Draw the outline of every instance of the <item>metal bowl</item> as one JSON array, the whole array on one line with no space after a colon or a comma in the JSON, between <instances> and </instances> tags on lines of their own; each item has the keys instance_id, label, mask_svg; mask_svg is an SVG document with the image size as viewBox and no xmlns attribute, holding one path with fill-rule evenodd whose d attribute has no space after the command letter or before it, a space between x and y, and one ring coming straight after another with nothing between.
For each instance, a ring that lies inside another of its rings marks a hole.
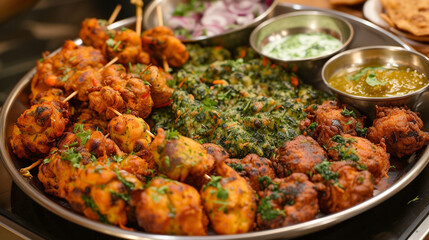
<instances>
[{"instance_id":1,"label":"metal bowl","mask_svg":"<svg viewBox=\"0 0 429 240\"><path fill-rule=\"evenodd\" d=\"M273 0L271 4L265 12L261 14L256 18L249 24L245 25L226 31L221 34L216 35L212 36L202 36L194 38L186 39L182 40L183 42L190 43L197 43L206 46L219 46L221 45L226 48L232 49L238 46L244 45L248 45L248 39L253 29L259 24L273 15L273 11L280 0ZM178 4L184 2L184 0L154 0L147 8L144 13L143 24L143 28L148 29L153 28L159 24L157 19L156 10L157 6L161 4L161 7L164 18L171 16L175 9Z\"/></svg>"},{"instance_id":2,"label":"metal bowl","mask_svg":"<svg viewBox=\"0 0 429 240\"><path fill-rule=\"evenodd\" d=\"M416 91L401 96L387 97L366 97L358 96L343 92L332 87L328 82L331 77L342 70L353 67L369 65L396 66L409 67L429 77L429 59L423 55L415 51L393 46L372 46L370 47L364 47L348 50L337 55L327 61L322 70L322 76L324 84L343 102L356 108L367 115L371 118L375 115L375 106L407 105L410 109L415 110L421 96L429 87L429 83L424 87Z\"/></svg>"},{"instance_id":3,"label":"metal bowl","mask_svg":"<svg viewBox=\"0 0 429 240\"><path fill-rule=\"evenodd\" d=\"M297 74L307 82L312 83L320 79L314 75L319 75L324 63L332 56L343 50L349 45L353 38L354 32L353 28L349 22L343 18L329 13L317 11L300 11L281 15L266 21L253 30L250 39L250 44L254 50L260 54L281 64L286 64L289 69L297 68ZM342 44L342 47L328 54L320 56L296 60L285 60L267 55L262 52L263 47L269 43L277 39L299 33L324 33L329 34L340 40Z\"/></svg>"}]
</instances>

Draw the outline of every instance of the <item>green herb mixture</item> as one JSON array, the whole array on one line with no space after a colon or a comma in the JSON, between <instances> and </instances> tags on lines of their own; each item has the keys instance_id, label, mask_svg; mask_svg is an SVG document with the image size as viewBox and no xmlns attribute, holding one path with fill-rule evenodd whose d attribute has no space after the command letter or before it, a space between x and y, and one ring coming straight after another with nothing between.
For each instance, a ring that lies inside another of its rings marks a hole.
<instances>
[{"instance_id":1,"label":"green herb mixture","mask_svg":"<svg viewBox=\"0 0 429 240\"><path fill-rule=\"evenodd\" d=\"M243 157L250 153L255 153L260 156L271 157L278 146L299 134L299 123L306 115L303 109L314 103L320 103L329 98L327 94L314 89L312 86L301 83L293 73L287 72L284 68L258 56L252 49L246 47L238 48L236 58L227 50L222 48L210 47L203 48L196 45L188 45L190 56L189 62L174 74L174 81L168 82L175 90L173 94L171 108L167 108L155 110L152 115L152 120L155 124L154 129L159 127L176 130L183 135L204 143L211 142L222 146L229 152L232 157Z\"/></svg>"}]
</instances>

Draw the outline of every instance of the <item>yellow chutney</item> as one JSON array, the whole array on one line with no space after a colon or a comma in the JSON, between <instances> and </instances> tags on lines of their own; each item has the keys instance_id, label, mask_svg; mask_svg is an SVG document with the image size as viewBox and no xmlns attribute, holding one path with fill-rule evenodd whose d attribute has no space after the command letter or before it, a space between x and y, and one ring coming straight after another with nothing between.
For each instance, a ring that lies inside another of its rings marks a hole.
<instances>
[{"instance_id":1,"label":"yellow chutney","mask_svg":"<svg viewBox=\"0 0 429 240\"><path fill-rule=\"evenodd\" d=\"M358 96L369 97L391 97L404 95L418 90L424 87L428 84L428 80L425 75L408 67L380 66L368 65L370 66L363 66L356 68L352 68L341 70L328 80L328 83L334 88L346 93Z\"/></svg>"}]
</instances>

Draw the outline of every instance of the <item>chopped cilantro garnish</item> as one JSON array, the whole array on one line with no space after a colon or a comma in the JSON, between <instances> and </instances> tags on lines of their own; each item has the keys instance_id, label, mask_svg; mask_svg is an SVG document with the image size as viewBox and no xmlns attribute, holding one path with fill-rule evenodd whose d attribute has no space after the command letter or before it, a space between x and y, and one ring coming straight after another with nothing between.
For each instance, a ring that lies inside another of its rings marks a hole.
<instances>
[{"instance_id":1,"label":"chopped cilantro garnish","mask_svg":"<svg viewBox=\"0 0 429 240\"><path fill-rule=\"evenodd\" d=\"M345 109L341 112L342 115L347 117L349 116L353 116L351 117L357 118L356 113L352 110L348 110L347 108L343 108Z\"/></svg>"},{"instance_id":2,"label":"chopped cilantro garnish","mask_svg":"<svg viewBox=\"0 0 429 240\"><path fill-rule=\"evenodd\" d=\"M118 168L116 168L115 171L115 173L117 177L128 189L133 190L135 189L135 187L133 183L128 181L122 176L120 174Z\"/></svg>"},{"instance_id":3,"label":"chopped cilantro garnish","mask_svg":"<svg viewBox=\"0 0 429 240\"><path fill-rule=\"evenodd\" d=\"M82 153L76 152L74 147L70 148L69 148L65 151L61 153L61 159L63 160L67 160L71 163L73 167L78 168L82 167L80 163L83 158L81 154Z\"/></svg>"},{"instance_id":4,"label":"chopped cilantro garnish","mask_svg":"<svg viewBox=\"0 0 429 240\"><path fill-rule=\"evenodd\" d=\"M87 207L91 208L92 211L98 215L99 221L107 224L111 224L110 223L108 220L107 216L106 216L100 212L98 206L97 206L92 198L88 196L84 195L81 196L81 197Z\"/></svg>"},{"instance_id":5,"label":"chopped cilantro garnish","mask_svg":"<svg viewBox=\"0 0 429 240\"><path fill-rule=\"evenodd\" d=\"M228 165L235 170L235 171L240 172L244 170L244 168L242 164L231 163L227 163L227 165Z\"/></svg>"},{"instance_id":6,"label":"chopped cilantro garnish","mask_svg":"<svg viewBox=\"0 0 429 240\"><path fill-rule=\"evenodd\" d=\"M167 130L166 136L167 140L176 139L180 138L179 137L179 135L178 131L174 130L169 130L168 132Z\"/></svg>"},{"instance_id":7,"label":"chopped cilantro garnish","mask_svg":"<svg viewBox=\"0 0 429 240\"><path fill-rule=\"evenodd\" d=\"M89 129L85 131L84 129L84 125L82 124L76 124L73 130L73 131L75 134L80 140L82 145L85 145L90 138L91 134L91 131Z\"/></svg>"},{"instance_id":8,"label":"chopped cilantro garnish","mask_svg":"<svg viewBox=\"0 0 429 240\"><path fill-rule=\"evenodd\" d=\"M285 216L286 216L285 212L282 208L282 210L278 209L273 209L273 207L270 201L273 195L269 195L271 196L265 197L263 198L257 208L257 212L260 213L261 218L264 220L268 220L268 221L273 219L280 215Z\"/></svg>"}]
</instances>

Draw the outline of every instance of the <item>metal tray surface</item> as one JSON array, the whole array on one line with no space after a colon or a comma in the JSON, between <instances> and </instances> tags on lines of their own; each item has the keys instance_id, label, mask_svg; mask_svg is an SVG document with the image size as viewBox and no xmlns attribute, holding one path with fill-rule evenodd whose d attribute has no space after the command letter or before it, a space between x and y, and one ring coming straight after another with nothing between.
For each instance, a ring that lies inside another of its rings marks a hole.
<instances>
[{"instance_id":1,"label":"metal tray surface","mask_svg":"<svg viewBox=\"0 0 429 240\"><path fill-rule=\"evenodd\" d=\"M41 184L34 179L28 180L21 176L18 169L27 166L28 162L16 158L11 151L8 139L13 125L22 112L28 108L28 96L30 92L30 81L36 70L35 67L18 82L9 95L0 114L0 150L3 163L14 181L25 193L43 207L67 220L82 226L99 232L121 238L132 239L198 240L203 239L256 239L291 238L304 235L324 229L353 217L383 202L398 192L411 182L424 168L427 164L429 159L429 146L410 157L402 169L389 171L388 187L385 191L376 191L374 197L362 203L338 213L327 215L321 215L314 220L290 226L269 230L232 235L216 235L189 237L151 234L140 231L131 231L125 230L88 219L82 215L76 213L69 209L66 203L44 193ZM389 45L398 46L410 49L405 43L390 33L369 22L356 17L334 11L324 10L298 5L284 4L277 5L274 15L303 10L317 10L332 13L343 17L350 21L354 28L356 33L350 48L373 45ZM427 132L429 125L429 110L427 115L422 110L429 109L429 93L425 92L422 97L419 105L416 110L422 112L421 116L425 124ZM135 17L116 22L112 28L132 25L135 21Z\"/></svg>"}]
</instances>

